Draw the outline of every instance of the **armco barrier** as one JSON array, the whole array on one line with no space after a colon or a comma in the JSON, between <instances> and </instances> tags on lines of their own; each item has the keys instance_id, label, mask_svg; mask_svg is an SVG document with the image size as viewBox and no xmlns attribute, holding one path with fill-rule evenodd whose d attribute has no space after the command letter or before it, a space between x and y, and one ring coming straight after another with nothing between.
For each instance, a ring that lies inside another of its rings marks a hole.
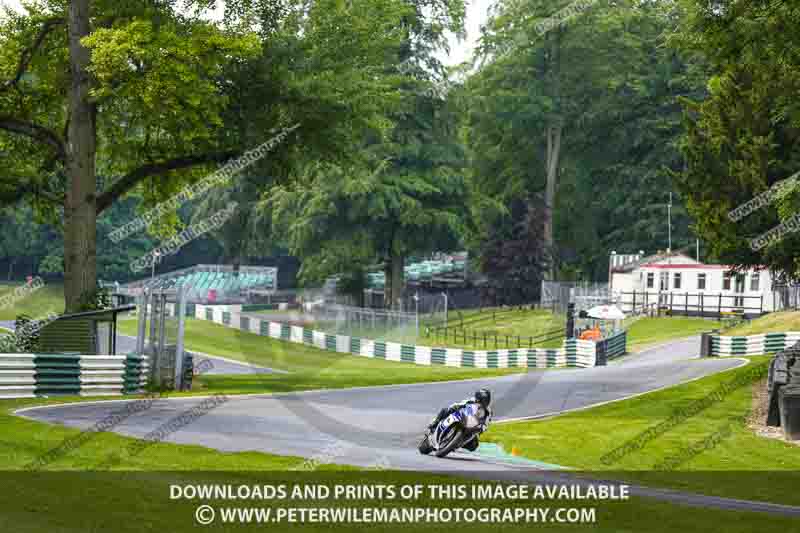
<instances>
[{"instance_id":1,"label":"armco barrier","mask_svg":"<svg viewBox=\"0 0 800 533\"><path fill-rule=\"evenodd\" d=\"M106 356L71 354L0 354L0 398L18 398L57 395L116 395L140 392L146 383L147 369L147 359L136 355L118 356Z\"/></svg>"},{"instance_id":2,"label":"armco barrier","mask_svg":"<svg viewBox=\"0 0 800 533\"><path fill-rule=\"evenodd\" d=\"M582 368L595 366L597 343L573 339L565 339L563 347L554 349L528 348L481 350L419 346L332 334L283 323L274 322L251 315L242 317L236 306L217 305L209 306L197 304L195 308L195 318L203 320L209 320L221 325L277 339L316 347L320 349L361 356L424 365L438 365L458 367L493 368L527 367L536 368L578 367ZM613 341L614 356L624 353L626 338L623 333L606 341Z\"/></svg>"},{"instance_id":3,"label":"armco barrier","mask_svg":"<svg viewBox=\"0 0 800 533\"><path fill-rule=\"evenodd\" d=\"M729 336L711 335L710 356L731 356L756 355L779 352L792 346L800 340L800 332L788 332L786 333L771 333L746 336Z\"/></svg>"}]
</instances>

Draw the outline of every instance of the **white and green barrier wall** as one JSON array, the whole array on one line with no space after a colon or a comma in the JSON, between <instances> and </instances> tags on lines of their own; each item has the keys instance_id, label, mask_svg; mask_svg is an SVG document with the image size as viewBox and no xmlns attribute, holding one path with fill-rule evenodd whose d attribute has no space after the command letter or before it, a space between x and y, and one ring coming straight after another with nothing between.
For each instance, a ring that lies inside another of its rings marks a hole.
<instances>
[{"instance_id":1,"label":"white and green barrier wall","mask_svg":"<svg viewBox=\"0 0 800 533\"><path fill-rule=\"evenodd\" d=\"M308 345L335 352L423 365L440 365L460 367L493 368L526 367L530 368L591 367L596 365L597 343L575 339L566 339L562 348L553 349L533 348L478 350L411 345L333 334L302 327L257 318L252 315L242 314L240 306L216 305L211 306L196 304L194 317L229 327L290 342ZM615 338L614 348L617 354L625 352L625 336L623 332Z\"/></svg>"},{"instance_id":2,"label":"white and green barrier wall","mask_svg":"<svg viewBox=\"0 0 800 533\"><path fill-rule=\"evenodd\" d=\"M771 333L746 336L732 336L710 335L710 356L732 356L755 355L779 352L791 347L800 340L800 332L788 332L784 333Z\"/></svg>"},{"instance_id":3,"label":"white and green barrier wall","mask_svg":"<svg viewBox=\"0 0 800 533\"><path fill-rule=\"evenodd\" d=\"M146 383L148 366L147 359L133 354L125 356L108 356L69 354L0 354L0 398L17 398L58 395L79 395L83 396L104 395L116 395L141 392Z\"/></svg>"}]
</instances>

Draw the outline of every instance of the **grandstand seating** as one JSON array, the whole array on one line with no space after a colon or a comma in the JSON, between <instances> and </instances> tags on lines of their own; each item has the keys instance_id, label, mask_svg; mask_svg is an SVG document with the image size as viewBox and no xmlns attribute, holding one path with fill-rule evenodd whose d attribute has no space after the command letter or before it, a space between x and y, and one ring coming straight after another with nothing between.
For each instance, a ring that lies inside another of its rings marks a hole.
<instances>
[{"instance_id":1,"label":"grandstand seating","mask_svg":"<svg viewBox=\"0 0 800 533\"><path fill-rule=\"evenodd\" d=\"M277 270L264 267L263 271L256 272L249 270L240 271L237 275L230 270L224 271L192 269L175 273L162 275L152 279L148 279L135 282L137 286L153 289L164 290L176 289L183 286L191 286L194 291L204 292L215 290L221 293L228 293L258 289L276 289Z\"/></svg>"},{"instance_id":2,"label":"grandstand seating","mask_svg":"<svg viewBox=\"0 0 800 533\"><path fill-rule=\"evenodd\" d=\"M458 273L463 271L465 266L465 261L450 261L428 260L417 263L413 263L405 267L405 278L409 281L428 281L437 276ZM385 274L382 272L374 272L367 275L369 287L375 289L383 289L385 286Z\"/></svg>"}]
</instances>

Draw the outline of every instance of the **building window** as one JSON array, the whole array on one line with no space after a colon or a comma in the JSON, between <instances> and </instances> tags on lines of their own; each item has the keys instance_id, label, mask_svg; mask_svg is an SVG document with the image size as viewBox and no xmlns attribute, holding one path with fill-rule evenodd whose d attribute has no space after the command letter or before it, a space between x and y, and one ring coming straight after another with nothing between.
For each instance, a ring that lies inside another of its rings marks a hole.
<instances>
[{"instance_id":1,"label":"building window","mask_svg":"<svg viewBox=\"0 0 800 533\"><path fill-rule=\"evenodd\" d=\"M669 281L668 272L662 272L660 275L660 290L665 291L669 290Z\"/></svg>"},{"instance_id":2,"label":"building window","mask_svg":"<svg viewBox=\"0 0 800 533\"><path fill-rule=\"evenodd\" d=\"M647 288L653 288L654 286L654 273L650 272L651 273L647 273Z\"/></svg>"},{"instance_id":3,"label":"building window","mask_svg":"<svg viewBox=\"0 0 800 533\"><path fill-rule=\"evenodd\" d=\"M732 277L730 272L725 272L723 278L723 290L730 290L731 288L731 277Z\"/></svg>"},{"instance_id":4,"label":"building window","mask_svg":"<svg viewBox=\"0 0 800 533\"><path fill-rule=\"evenodd\" d=\"M756 272L751 275L751 283L750 290L753 291L759 291L760 277L759 273Z\"/></svg>"},{"instance_id":5,"label":"building window","mask_svg":"<svg viewBox=\"0 0 800 533\"><path fill-rule=\"evenodd\" d=\"M681 273L674 273L673 282L673 288L676 289L680 289L681 287Z\"/></svg>"},{"instance_id":6,"label":"building window","mask_svg":"<svg viewBox=\"0 0 800 533\"><path fill-rule=\"evenodd\" d=\"M697 289L700 290L705 290L706 288L706 274L704 273L700 273L699 275L698 273L697 284Z\"/></svg>"}]
</instances>

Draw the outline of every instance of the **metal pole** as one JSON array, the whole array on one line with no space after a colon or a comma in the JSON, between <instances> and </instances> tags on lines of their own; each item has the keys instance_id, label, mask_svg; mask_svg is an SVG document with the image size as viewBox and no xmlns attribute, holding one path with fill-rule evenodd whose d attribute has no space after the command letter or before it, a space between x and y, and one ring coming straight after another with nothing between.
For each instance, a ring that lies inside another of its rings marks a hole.
<instances>
[{"instance_id":1,"label":"metal pole","mask_svg":"<svg viewBox=\"0 0 800 533\"><path fill-rule=\"evenodd\" d=\"M609 272L608 277L609 297L613 287L613 275L612 277L614 259L616 255L616 251L612 250L611 255L609 259Z\"/></svg>"},{"instance_id":2,"label":"metal pole","mask_svg":"<svg viewBox=\"0 0 800 533\"><path fill-rule=\"evenodd\" d=\"M139 301L137 331L137 336L136 353L141 357L145 356L144 351L146 332L148 297L147 291L145 289L139 297Z\"/></svg>"},{"instance_id":3,"label":"metal pole","mask_svg":"<svg viewBox=\"0 0 800 533\"><path fill-rule=\"evenodd\" d=\"M176 344L175 379L175 384L176 390L183 390L184 386L183 364L185 316L186 312L186 287L181 286L178 288L177 299L178 328Z\"/></svg>"},{"instance_id":4,"label":"metal pole","mask_svg":"<svg viewBox=\"0 0 800 533\"><path fill-rule=\"evenodd\" d=\"M159 311L160 317L159 321L158 342L158 354L157 356L158 364L157 376L158 376L156 384L160 386L163 382L162 380L163 368L166 357L166 331L165 327L166 315L166 302L167 296L160 292L158 296L159 302Z\"/></svg>"},{"instance_id":5,"label":"metal pole","mask_svg":"<svg viewBox=\"0 0 800 533\"><path fill-rule=\"evenodd\" d=\"M441 292L444 297L444 314L445 316L444 321L444 325L446 329L447 327L448 313L448 297L446 292Z\"/></svg>"},{"instance_id":6,"label":"metal pole","mask_svg":"<svg viewBox=\"0 0 800 533\"><path fill-rule=\"evenodd\" d=\"M153 255L152 265L151 274L151 282L154 278L154 273L156 264L158 261L160 257L160 252L156 251L155 251Z\"/></svg>"},{"instance_id":7,"label":"metal pole","mask_svg":"<svg viewBox=\"0 0 800 533\"><path fill-rule=\"evenodd\" d=\"M415 303L415 320L416 332L416 336L419 337L419 295L418 291L417 291L414 297Z\"/></svg>"},{"instance_id":8,"label":"metal pole","mask_svg":"<svg viewBox=\"0 0 800 533\"><path fill-rule=\"evenodd\" d=\"M671 213L672 197L672 193L671 191L669 196L668 211L668 252L671 252Z\"/></svg>"}]
</instances>

